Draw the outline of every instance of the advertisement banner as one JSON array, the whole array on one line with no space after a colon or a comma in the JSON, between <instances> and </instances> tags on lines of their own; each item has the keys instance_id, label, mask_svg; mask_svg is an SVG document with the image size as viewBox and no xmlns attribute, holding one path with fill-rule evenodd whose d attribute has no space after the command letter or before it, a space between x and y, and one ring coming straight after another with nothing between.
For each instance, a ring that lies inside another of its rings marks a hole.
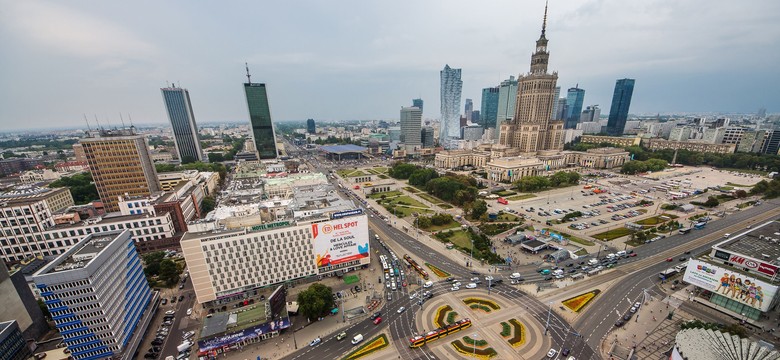
<instances>
[{"instance_id":1,"label":"advertisement banner","mask_svg":"<svg viewBox=\"0 0 780 360\"><path fill-rule=\"evenodd\" d=\"M312 224L312 230L316 263L317 267L322 267L331 266L368 257L369 253L368 221L366 215L361 215Z\"/></svg>"},{"instance_id":2,"label":"advertisement banner","mask_svg":"<svg viewBox=\"0 0 780 360\"><path fill-rule=\"evenodd\" d=\"M746 304L763 312L767 311L773 299L777 292L777 287L750 276L745 275L717 266L697 260L689 260L689 264L686 271L683 279L684 281L731 299Z\"/></svg>"},{"instance_id":3,"label":"advertisement banner","mask_svg":"<svg viewBox=\"0 0 780 360\"><path fill-rule=\"evenodd\" d=\"M291 326L289 316L278 320L271 321L233 333L220 336L205 340L199 340L198 343L199 351L204 352L229 346L259 337L263 334L265 334L285 329Z\"/></svg>"}]
</instances>

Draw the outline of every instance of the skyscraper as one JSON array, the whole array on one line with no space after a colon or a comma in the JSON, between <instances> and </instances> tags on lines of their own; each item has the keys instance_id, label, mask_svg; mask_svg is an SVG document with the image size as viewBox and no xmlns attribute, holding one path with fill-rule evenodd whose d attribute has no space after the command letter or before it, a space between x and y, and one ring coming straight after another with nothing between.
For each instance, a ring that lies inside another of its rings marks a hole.
<instances>
[{"instance_id":1,"label":"skyscraper","mask_svg":"<svg viewBox=\"0 0 780 360\"><path fill-rule=\"evenodd\" d=\"M415 107L419 108L422 113L423 111L423 101L421 98L417 98L412 100L412 106Z\"/></svg>"},{"instance_id":2,"label":"skyscraper","mask_svg":"<svg viewBox=\"0 0 780 360\"><path fill-rule=\"evenodd\" d=\"M467 121L472 121L473 103L472 99L467 99L465 100L464 113L465 118L466 116Z\"/></svg>"},{"instance_id":3,"label":"skyscraper","mask_svg":"<svg viewBox=\"0 0 780 360\"><path fill-rule=\"evenodd\" d=\"M401 142L405 145L407 152L413 152L417 150L422 146L421 139L422 112L419 108L413 107L402 107L400 112Z\"/></svg>"},{"instance_id":4,"label":"skyscraper","mask_svg":"<svg viewBox=\"0 0 780 360\"><path fill-rule=\"evenodd\" d=\"M617 80L614 91L607 126L607 134L614 136L622 135L625 128L634 87L635 81L634 79L625 78Z\"/></svg>"},{"instance_id":5,"label":"skyscraper","mask_svg":"<svg viewBox=\"0 0 780 360\"><path fill-rule=\"evenodd\" d=\"M497 123L497 119L499 104L499 97L500 87L492 87L488 88L483 88L482 90L481 107L479 123L485 128L495 128Z\"/></svg>"},{"instance_id":6,"label":"skyscraper","mask_svg":"<svg viewBox=\"0 0 780 360\"><path fill-rule=\"evenodd\" d=\"M276 144L275 134L271 117L266 85L263 83L252 83L247 65L247 78L248 82L243 84L246 96L252 129L252 133L259 160L266 159L275 159L278 155Z\"/></svg>"},{"instance_id":7,"label":"skyscraper","mask_svg":"<svg viewBox=\"0 0 780 360\"><path fill-rule=\"evenodd\" d=\"M177 88L175 84L168 88L161 88L161 90L173 131L175 148L182 163L186 163L203 160L202 151L198 137L198 131L193 112L189 94L187 89Z\"/></svg>"},{"instance_id":8,"label":"skyscraper","mask_svg":"<svg viewBox=\"0 0 780 360\"><path fill-rule=\"evenodd\" d=\"M146 197L161 190L155 167L148 152L148 143L145 137L134 133L134 127L129 129L115 130L101 130L100 137L86 138L80 140L94 181L100 198L107 212L119 211L118 196L133 196Z\"/></svg>"},{"instance_id":9,"label":"skyscraper","mask_svg":"<svg viewBox=\"0 0 780 360\"><path fill-rule=\"evenodd\" d=\"M578 88L578 85L573 88L569 88L568 90L566 106L567 105L565 120L564 118L565 124L564 129L571 129L575 128L580 119L585 94L585 90Z\"/></svg>"},{"instance_id":10,"label":"skyscraper","mask_svg":"<svg viewBox=\"0 0 780 360\"><path fill-rule=\"evenodd\" d=\"M421 137L422 147L425 148L430 148L434 147L435 142L434 139L434 128L432 127L422 127L421 130Z\"/></svg>"},{"instance_id":11,"label":"skyscraper","mask_svg":"<svg viewBox=\"0 0 780 360\"><path fill-rule=\"evenodd\" d=\"M316 127L315 120L313 119L308 119L307 122L307 132L310 134L315 134L316 132Z\"/></svg>"},{"instance_id":12,"label":"skyscraper","mask_svg":"<svg viewBox=\"0 0 780 360\"><path fill-rule=\"evenodd\" d=\"M129 229L119 231L88 234L85 238L35 273L32 278L41 294L72 357L77 360L87 360L109 358L133 358L132 353L144 336L135 336L146 329L138 326L145 313L151 310L152 291L148 284Z\"/></svg>"},{"instance_id":13,"label":"skyscraper","mask_svg":"<svg viewBox=\"0 0 780 360\"><path fill-rule=\"evenodd\" d=\"M510 78L501 82L499 86L498 105L496 127L500 126L504 122L513 118L516 109L517 91L518 82L513 75Z\"/></svg>"},{"instance_id":14,"label":"skyscraper","mask_svg":"<svg viewBox=\"0 0 780 360\"><path fill-rule=\"evenodd\" d=\"M598 122L600 118L600 109L598 105L593 105L591 106L587 106L585 110L582 111L579 122L583 123L586 122Z\"/></svg>"},{"instance_id":15,"label":"skyscraper","mask_svg":"<svg viewBox=\"0 0 780 360\"><path fill-rule=\"evenodd\" d=\"M444 68L440 73L441 118L439 136L439 142L445 149L449 149L453 148L452 139L458 138L460 134L460 116L459 114L462 88L461 69L450 68L448 64Z\"/></svg>"},{"instance_id":16,"label":"skyscraper","mask_svg":"<svg viewBox=\"0 0 780 360\"><path fill-rule=\"evenodd\" d=\"M549 53L547 49L546 29L547 7L545 5L545 13L540 37L536 42L536 50L531 59L530 72L520 76L518 80L518 86L515 115L511 122L504 123L500 127L499 144L512 148L518 148L520 152L528 153L543 150L563 150L563 123L558 121L550 121L555 97L555 89L558 76L557 72L547 73L549 58Z\"/></svg>"},{"instance_id":17,"label":"skyscraper","mask_svg":"<svg viewBox=\"0 0 780 360\"><path fill-rule=\"evenodd\" d=\"M554 94L555 94L554 97L555 101L553 103L553 110L551 113L551 119L554 120L560 120L559 116L558 118L559 111L558 106L559 108L559 103L557 100L559 99L560 93L560 86L556 86Z\"/></svg>"}]
</instances>

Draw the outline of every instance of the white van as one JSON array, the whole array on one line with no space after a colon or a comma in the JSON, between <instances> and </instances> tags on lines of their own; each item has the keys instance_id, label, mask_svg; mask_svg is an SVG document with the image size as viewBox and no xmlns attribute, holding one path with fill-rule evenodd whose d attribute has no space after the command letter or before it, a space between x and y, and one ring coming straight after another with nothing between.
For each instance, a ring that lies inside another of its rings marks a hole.
<instances>
[{"instance_id":1,"label":"white van","mask_svg":"<svg viewBox=\"0 0 780 360\"><path fill-rule=\"evenodd\" d=\"M592 265L596 265L600 262L596 259L590 259L588 262L589 265L594 266Z\"/></svg>"},{"instance_id":2,"label":"white van","mask_svg":"<svg viewBox=\"0 0 780 360\"><path fill-rule=\"evenodd\" d=\"M606 256L607 259L612 260L616 257L616 255L612 253L608 254Z\"/></svg>"},{"instance_id":3,"label":"white van","mask_svg":"<svg viewBox=\"0 0 780 360\"><path fill-rule=\"evenodd\" d=\"M627 257L627 253L624 249L623 251L618 251L616 254L617 256L622 257Z\"/></svg>"},{"instance_id":4,"label":"white van","mask_svg":"<svg viewBox=\"0 0 780 360\"><path fill-rule=\"evenodd\" d=\"M353 346L359 343L363 340L363 335L361 334L357 334L359 335L354 336L351 342Z\"/></svg>"},{"instance_id":5,"label":"white van","mask_svg":"<svg viewBox=\"0 0 780 360\"><path fill-rule=\"evenodd\" d=\"M514 273L510 275L510 279L517 279L522 277L520 273Z\"/></svg>"},{"instance_id":6,"label":"white van","mask_svg":"<svg viewBox=\"0 0 780 360\"><path fill-rule=\"evenodd\" d=\"M431 281L426 281L428 282L424 283L423 287L426 288L430 288L433 284L433 282Z\"/></svg>"},{"instance_id":7,"label":"white van","mask_svg":"<svg viewBox=\"0 0 780 360\"><path fill-rule=\"evenodd\" d=\"M561 269L557 269L559 270L555 270L552 274L555 276L563 275L564 271Z\"/></svg>"}]
</instances>

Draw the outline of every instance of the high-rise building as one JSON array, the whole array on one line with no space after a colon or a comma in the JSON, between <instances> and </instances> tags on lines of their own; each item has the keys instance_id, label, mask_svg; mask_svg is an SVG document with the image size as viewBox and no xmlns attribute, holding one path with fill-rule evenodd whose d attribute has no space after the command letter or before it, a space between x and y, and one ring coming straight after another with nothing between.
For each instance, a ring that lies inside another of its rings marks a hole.
<instances>
[{"instance_id":1,"label":"high-rise building","mask_svg":"<svg viewBox=\"0 0 780 360\"><path fill-rule=\"evenodd\" d=\"M461 128L461 140L476 141L481 139L484 132L484 128L479 125L469 125Z\"/></svg>"},{"instance_id":2,"label":"high-rise building","mask_svg":"<svg viewBox=\"0 0 780 360\"><path fill-rule=\"evenodd\" d=\"M496 127L498 127L504 122L512 119L515 113L516 108L517 92L518 81L516 80L514 76L510 76L509 79L502 81L499 86L498 105Z\"/></svg>"},{"instance_id":3,"label":"high-rise building","mask_svg":"<svg viewBox=\"0 0 780 360\"><path fill-rule=\"evenodd\" d=\"M554 118L553 116L553 120L561 120L565 119L565 115L567 110L567 106L566 103L567 99L565 98L559 98L556 102L556 112Z\"/></svg>"},{"instance_id":4,"label":"high-rise building","mask_svg":"<svg viewBox=\"0 0 780 360\"><path fill-rule=\"evenodd\" d=\"M313 119L308 119L307 122L307 132L310 134L315 134L316 132L316 127L315 120Z\"/></svg>"},{"instance_id":5,"label":"high-rise building","mask_svg":"<svg viewBox=\"0 0 780 360\"><path fill-rule=\"evenodd\" d=\"M578 88L578 85L573 88L568 89L566 106L567 105L564 128L569 129L575 128L580 119L582 108L584 102L585 90Z\"/></svg>"},{"instance_id":6,"label":"high-rise building","mask_svg":"<svg viewBox=\"0 0 780 360\"><path fill-rule=\"evenodd\" d=\"M549 53L547 49L546 29L547 7L545 5L545 14L540 38L536 42L536 50L531 58L530 72L519 77L515 114L511 122L505 123L500 126L499 144L512 148L517 148L521 152L527 153L542 150L563 150L563 122L550 120L555 98L555 89L558 76L556 72L548 74Z\"/></svg>"},{"instance_id":7,"label":"high-rise building","mask_svg":"<svg viewBox=\"0 0 780 360\"><path fill-rule=\"evenodd\" d=\"M174 136L174 142L176 150L182 163L186 163L203 160L203 154L198 137L198 131L194 116L189 94L187 89L178 88L174 86L167 88L161 88L161 90Z\"/></svg>"},{"instance_id":8,"label":"high-rise building","mask_svg":"<svg viewBox=\"0 0 780 360\"><path fill-rule=\"evenodd\" d=\"M471 121L476 124L480 123L480 110L473 110L471 113Z\"/></svg>"},{"instance_id":9,"label":"high-rise building","mask_svg":"<svg viewBox=\"0 0 780 360\"><path fill-rule=\"evenodd\" d=\"M439 142L444 148L449 149L453 148L453 144L449 140L458 138L460 134L460 117L459 113L462 87L461 73L461 69L450 68L448 64L444 68L440 73L441 121L440 120Z\"/></svg>"},{"instance_id":10,"label":"high-rise building","mask_svg":"<svg viewBox=\"0 0 780 360\"><path fill-rule=\"evenodd\" d=\"M22 333L16 321L11 319L10 321L0 322L0 359L5 360L24 360L32 358L32 354Z\"/></svg>"},{"instance_id":11,"label":"high-rise building","mask_svg":"<svg viewBox=\"0 0 780 360\"><path fill-rule=\"evenodd\" d=\"M84 162L86 161L86 159L83 148L80 143L76 143L72 145L72 146L74 153L75 161Z\"/></svg>"},{"instance_id":12,"label":"high-rise building","mask_svg":"<svg viewBox=\"0 0 780 360\"><path fill-rule=\"evenodd\" d=\"M466 116L467 121L472 121L473 103L472 99L471 99L466 98L465 100L464 113L465 118Z\"/></svg>"},{"instance_id":13,"label":"high-rise building","mask_svg":"<svg viewBox=\"0 0 780 360\"><path fill-rule=\"evenodd\" d=\"M259 159L275 159L278 155L276 144L275 134L271 117L266 84L264 83L252 83L247 66L247 78L248 82L243 84L246 96L252 130L252 134Z\"/></svg>"},{"instance_id":14,"label":"high-rise building","mask_svg":"<svg viewBox=\"0 0 780 360\"><path fill-rule=\"evenodd\" d=\"M415 107L402 107L400 111L401 141L405 145L407 152L413 152L417 150L422 146L421 137L422 113L420 109Z\"/></svg>"},{"instance_id":15,"label":"high-rise building","mask_svg":"<svg viewBox=\"0 0 780 360\"><path fill-rule=\"evenodd\" d=\"M769 130L762 144L761 153L766 154L778 155L780 151L780 130Z\"/></svg>"},{"instance_id":16,"label":"high-rise building","mask_svg":"<svg viewBox=\"0 0 780 360\"><path fill-rule=\"evenodd\" d=\"M558 110L559 105L559 101L556 99L559 99L560 95L560 86L556 86L554 94L554 98L555 100L553 104L553 109L551 113L551 119L554 120L561 120L558 116L559 108Z\"/></svg>"},{"instance_id":17,"label":"high-rise building","mask_svg":"<svg viewBox=\"0 0 780 360\"><path fill-rule=\"evenodd\" d=\"M497 125L497 119L499 103L499 97L500 87L492 87L488 88L482 88L481 109L478 123L482 124L483 128L495 128Z\"/></svg>"},{"instance_id":18,"label":"high-rise building","mask_svg":"<svg viewBox=\"0 0 780 360\"><path fill-rule=\"evenodd\" d=\"M64 342L70 351L70 356L77 360L86 359L119 358L125 352L136 347L143 337L135 335L146 331L147 322L141 326L145 313L149 315L152 293L144 275L140 259L133 244L130 230L90 234L63 254L43 267L33 275L33 281L39 289L46 305Z\"/></svg>"},{"instance_id":19,"label":"high-rise building","mask_svg":"<svg viewBox=\"0 0 780 360\"><path fill-rule=\"evenodd\" d=\"M600 109L598 105L593 105L591 106L587 106L585 110L582 111L580 118L580 123L591 122L598 122L600 117Z\"/></svg>"},{"instance_id":20,"label":"high-rise building","mask_svg":"<svg viewBox=\"0 0 780 360\"><path fill-rule=\"evenodd\" d=\"M0 307L0 323L8 321L17 321L17 327L23 334L27 338L37 339L48 332L48 325L32 291L31 287L25 276L30 271L36 271L35 267L46 262L41 256L36 258L28 258L27 265L23 264L19 269L9 272L4 262L0 261L0 294L2 294L2 307ZM0 359L3 359L4 349L0 345Z\"/></svg>"},{"instance_id":21,"label":"high-rise building","mask_svg":"<svg viewBox=\"0 0 780 360\"><path fill-rule=\"evenodd\" d=\"M609 116L607 127L607 134L614 136L618 136L623 134L628 116L635 80L633 79L623 78L625 79L618 79L615 86Z\"/></svg>"},{"instance_id":22,"label":"high-rise building","mask_svg":"<svg viewBox=\"0 0 780 360\"><path fill-rule=\"evenodd\" d=\"M423 103L424 105L423 99L419 98L412 100L412 106L415 107L419 108L422 113L423 110Z\"/></svg>"},{"instance_id":23,"label":"high-rise building","mask_svg":"<svg viewBox=\"0 0 780 360\"><path fill-rule=\"evenodd\" d=\"M422 127L421 130L421 137L422 147L425 148L430 148L434 147L435 143L434 138L434 128L432 127Z\"/></svg>"},{"instance_id":24,"label":"high-rise building","mask_svg":"<svg viewBox=\"0 0 780 360\"><path fill-rule=\"evenodd\" d=\"M129 129L115 130L111 131L107 130L101 131L100 137L86 138L79 140L83 147L88 164L100 198L107 212L119 211L118 202L118 197L123 195L140 196L148 196L155 192L160 191L160 186L155 167L150 157L148 149L148 142L144 136L136 135L133 127Z\"/></svg>"}]
</instances>

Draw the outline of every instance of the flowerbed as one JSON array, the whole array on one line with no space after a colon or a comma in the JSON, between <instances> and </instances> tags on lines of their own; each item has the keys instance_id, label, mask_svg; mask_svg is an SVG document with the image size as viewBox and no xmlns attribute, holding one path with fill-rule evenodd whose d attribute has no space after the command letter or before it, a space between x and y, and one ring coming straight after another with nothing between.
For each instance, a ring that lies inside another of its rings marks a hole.
<instances>
[{"instance_id":1,"label":"flowerbed","mask_svg":"<svg viewBox=\"0 0 780 360\"><path fill-rule=\"evenodd\" d=\"M450 324L454 323L455 321L455 319L458 315L458 313L454 311L452 311L447 314L447 323Z\"/></svg>"},{"instance_id":2,"label":"flowerbed","mask_svg":"<svg viewBox=\"0 0 780 360\"><path fill-rule=\"evenodd\" d=\"M511 326L506 322L501 322L502 330L500 334L503 337L509 337L511 334Z\"/></svg>"},{"instance_id":3,"label":"flowerbed","mask_svg":"<svg viewBox=\"0 0 780 360\"><path fill-rule=\"evenodd\" d=\"M343 360L352 360L361 358L372 353L383 349L389 345L389 342L385 334L381 334L367 342L346 356Z\"/></svg>"},{"instance_id":4,"label":"flowerbed","mask_svg":"<svg viewBox=\"0 0 780 360\"><path fill-rule=\"evenodd\" d=\"M478 304L474 303L476 304L471 304L468 306L472 309L477 310L481 310L487 313L493 312L491 311L493 310L489 307L484 305Z\"/></svg>"},{"instance_id":5,"label":"flowerbed","mask_svg":"<svg viewBox=\"0 0 780 360\"><path fill-rule=\"evenodd\" d=\"M493 310L499 310L500 306L496 303L492 301L486 299L478 298L467 298L463 300L463 302L469 305L474 304L478 304L483 305L489 307Z\"/></svg>"},{"instance_id":6,"label":"flowerbed","mask_svg":"<svg viewBox=\"0 0 780 360\"><path fill-rule=\"evenodd\" d=\"M449 305L445 305L438 308L435 315L434 320L435 325L440 328L446 326L444 322L445 316L447 316L447 313L451 312L453 310Z\"/></svg>"},{"instance_id":7,"label":"flowerbed","mask_svg":"<svg viewBox=\"0 0 780 360\"><path fill-rule=\"evenodd\" d=\"M447 272L442 270L434 265L431 264L426 262L425 265L437 276L441 278L445 278L451 276L451 274Z\"/></svg>"},{"instance_id":8,"label":"flowerbed","mask_svg":"<svg viewBox=\"0 0 780 360\"><path fill-rule=\"evenodd\" d=\"M579 312L595 298L600 292L600 290L596 289L591 291L562 301L562 304L571 310L575 312Z\"/></svg>"},{"instance_id":9,"label":"flowerbed","mask_svg":"<svg viewBox=\"0 0 780 360\"><path fill-rule=\"evenodd\" d=\"M486 348L476 348L466 345L460 340L456 340L451 342L452 346L460 353L464 355L469 356L476 357L482 359L488 359L498 355L492 347Z\"/></svg>"},{"instance_id":10,"label":"flowerbed","mask_svg":"<svg viewBox=\"0 0 780 360\"><path fill-rule=\"evenodd\" d=\"M508 341L512 347L518 347L524 344L526 340L525 328L523 324L516 319L510 319L509 322L513 329L513 335Z\"/></svg>"}]
</instances>

